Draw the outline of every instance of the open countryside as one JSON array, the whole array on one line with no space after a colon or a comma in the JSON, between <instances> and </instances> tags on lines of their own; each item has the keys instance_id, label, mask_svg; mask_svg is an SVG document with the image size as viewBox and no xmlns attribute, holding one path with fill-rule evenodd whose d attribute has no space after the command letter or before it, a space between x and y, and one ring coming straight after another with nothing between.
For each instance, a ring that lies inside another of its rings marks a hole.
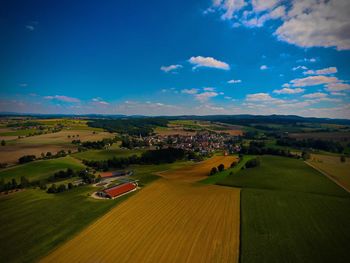
<instances>
[{"instance_id":1,"label":"open countryside","mask_svg":"<svg viewBox=\"0 0 350 263\"><path fill-rule=\"evenodd\" d=\"M98 261L109 262L118 257L118 262L238 262L239 254L239 222L240 218L239 207L239 189L235 189L215 186L195 186L175 180L159 179L111 211L80 234L45 258L40 262L69 262L80 261L87 262ZM89 253L91 249L95 251L93 255Z\"/></svg>"},{"instance_id":2,"label":"open countryside","mask_svg":"<svg viewBox=\"0 0 350 263\"><path fill-rule=\"evenodd\" d=\"M350 0L246 0L120 1L76 0L72 1L12 0L1 1L0 16L1 47L0 59L0 263L350 263Z\"/></svg>"}]
</instances>

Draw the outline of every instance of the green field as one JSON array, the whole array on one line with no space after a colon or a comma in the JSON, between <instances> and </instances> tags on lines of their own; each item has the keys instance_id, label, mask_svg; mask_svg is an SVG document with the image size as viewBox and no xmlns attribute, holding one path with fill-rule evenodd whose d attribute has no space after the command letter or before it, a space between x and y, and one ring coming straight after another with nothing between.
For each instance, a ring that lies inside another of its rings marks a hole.
<instances>
[{"instance_id":1,"label":"green field","mask_svg":"<svg viewBox=\"0 0 350 263\"><path fill-rule=\"evenodd\" d=\"M289 191L311 193L340 196L348 196L348 194L342 189L323 175L306 164L301 160L289 158L273 156L261 156L261 166L257 168L246 169L242 170L237 174L227 177L218 183L219 184L245 188L263 189Z\"/></svg>"},{"instance_id":2,"label":"green field","mask_svg":"<svg viewBox=\"0 0 350 263\"><path fill-rule=\"evenodd\" d=\"M49 176L60 170L71 168L75 170L79 170L85 167L80 161L74 158L68 156L66 157L48 160L42 160L36 161L21 165L19 165L9 168L0 171L0 178L6 181L10 180L13 178L19 182L20 177L24 176L31 181L36 180L40 180L45 179Z\"/></svg>"},{"instance_id":3,"label":"green field","mask_svg":"<svg viewBox=\"0 0 350 263\"><path fill-rule=\"evenodd\" d=\"M130 195L113 200L96 200L88 197L87 194L92 191L92 187L79 187L67 192L59 194L48 194L44 191L38 190L28 190L7 196L0 196L0 209L1 213L0 218L0 256L1 262L32 262L36 260L47 253L56 246L70 238L96 219L105 213L111 208L129 196Z\"/></svg>"},{"instance_id":4,"label":"green field","mask_svg":"<svg viewBox=\"0 0 350 263\"><path fill-rule=\"evenodd\" d=\"M261 156L262 163L260 167L243 170L237 174L229 176L222 180L219 184L241 187L241 249L240 262L350 262L349 244L350 236L350 195L331 181L299 160L281 157Z\"/></svg>"},{"instance_id":5,"label":"green field","mask_svg":"<svg viewBox=\"0 0 350 263\"><path fill-rule=\"evenodd\" d=\"M114 157L118 158L121 157L128 157L134 155L141 155L144 150L138 149L128 150L130 149L121 149L117 147L112 146L111 149L101 150L90 150L73 154L73 156L79 159L83 160L96 160L96 161L112 159Z\"/></svg>"},{"instance_id":6,"label":"green field","mask_svg":"<svg viewBox=\"0 0 350 263\"><path fill-rule=\"evenodd\" d=\"M223 180L230 175L230 173L236 174L237 173L238 173L248 160L252 159L254 157L252 156L247 155L243 157L243 158L235 167L226 169L222 172L217 173L201 181L201 183L208 184L215 184L222 181Z\"/></svg>"}]
</instances>

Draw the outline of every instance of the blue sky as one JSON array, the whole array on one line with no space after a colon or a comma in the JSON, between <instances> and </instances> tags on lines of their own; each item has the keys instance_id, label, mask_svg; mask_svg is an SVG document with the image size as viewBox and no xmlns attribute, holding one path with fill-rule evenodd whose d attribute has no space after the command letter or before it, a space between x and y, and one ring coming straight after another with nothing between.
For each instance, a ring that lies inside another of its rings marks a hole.
<instances>
[{"instance_id":1,"label":"blue sky","mask_svg":"<svg viewBox=\"0 0 350 263\"><path fill-rule=\"evenodd\" d=\"M293 114L308 116L350 118L349 96L350 90L350 36L349 1L341 0L318 1L314 0L292 1L269 0L157 1L35 1L31 0L23 1L12 0L5 2L0 11L0 31L2 38L0 45L0 96L0 111L39 113L93 113L157 115L208 114Z\"/></svg>"}]
</instances>

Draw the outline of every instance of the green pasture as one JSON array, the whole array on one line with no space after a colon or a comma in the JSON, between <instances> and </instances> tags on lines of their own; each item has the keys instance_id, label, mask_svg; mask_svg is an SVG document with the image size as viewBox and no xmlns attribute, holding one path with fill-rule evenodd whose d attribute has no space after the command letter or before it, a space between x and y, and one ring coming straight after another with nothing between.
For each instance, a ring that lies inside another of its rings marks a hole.
<instances>
[{"instance_id":1,"label":"green pasture","mask_svg":"<svg viewBox=\"0 0 350 263\"><path fill-rule=\"evenodd\" d=\"M236 174L230 175L223 179L220 184L232 186L241 188L241 242L240 263L259 262L350 262L349 248L350 230L350 195L327 178L300 160L283 157L271 156L261 156L261 167L245 169Z\"/></svg>"},{"instance_id":2,"label":"green pasture","mask_svg":"<svg viewBox=\"0 0 350 263\"><path fill-rule=\"evenodd\" d=\"M1 170L0 173L0 179L4 179L5 182L10 180L14 178L19 182L21 176L25 176L30 181L46 179L48 177L52 175L56 172L60 170L64 170L68 168L72 168L74 170L79 170L85 167L80 161L76 159L69 156L60 158L47 160L41 160L28 163L27 164L19 165Z\"/></svg>"}]
</instances>

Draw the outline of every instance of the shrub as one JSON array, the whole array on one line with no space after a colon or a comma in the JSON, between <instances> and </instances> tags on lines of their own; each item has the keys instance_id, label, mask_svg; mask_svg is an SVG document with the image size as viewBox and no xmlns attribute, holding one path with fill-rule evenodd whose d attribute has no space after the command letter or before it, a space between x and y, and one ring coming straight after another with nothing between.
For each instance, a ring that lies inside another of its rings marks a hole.
<instances>
[{"instance_id":1,"label":"shrub","mask_svg":"<svg viewBox=\"0 0 350 263\"><path fill-rule=\"evenodd\" d=\"M218 166L218 170L219 172L223 171L225 167L224 168L224 164L221 164Z\"/></svg>"},{"instance_id":2,"label":"shrub","mask_svg":"<svg viewBox=\"0 0 350 263\"><path fill-rule=\"evenodd\" d=\"M211 176L212 175L216 174L218 171L216 167L213 167L211 170L209 175Z\"/></svg>"},{"instance_id":3,"label":"shrub","mask_svg":"<svg viewBox=\"0 0 350 263\"><path fill-rule=\"evenodd\" d=\"M232 168L236 166L237 165L237 161L236 163L235 161L231 163L230 167Z\"/></svg>"},{"instance_id":4,"label":"shrub","mask_svg":"<svg viewBox=\"0 0 350 263\"><path fill-rule=\"evenodd\" d=\"M260 160L259 158L255 158L253 159L252 159L246 162L245 167L248 168L252 168L260 166Z\"/></svg>"},{"instance_id":5,"label":"shrub","mask_svg":"<svg viewBox=\"0 0 350 263\"><path fill-rule=\"evenodd\" d=\"M18 161L19 161L20 165L21 164L33 161L37 158L36 157L35 155L27 155L20 157Z\"/></svg>"}]
</instances>

